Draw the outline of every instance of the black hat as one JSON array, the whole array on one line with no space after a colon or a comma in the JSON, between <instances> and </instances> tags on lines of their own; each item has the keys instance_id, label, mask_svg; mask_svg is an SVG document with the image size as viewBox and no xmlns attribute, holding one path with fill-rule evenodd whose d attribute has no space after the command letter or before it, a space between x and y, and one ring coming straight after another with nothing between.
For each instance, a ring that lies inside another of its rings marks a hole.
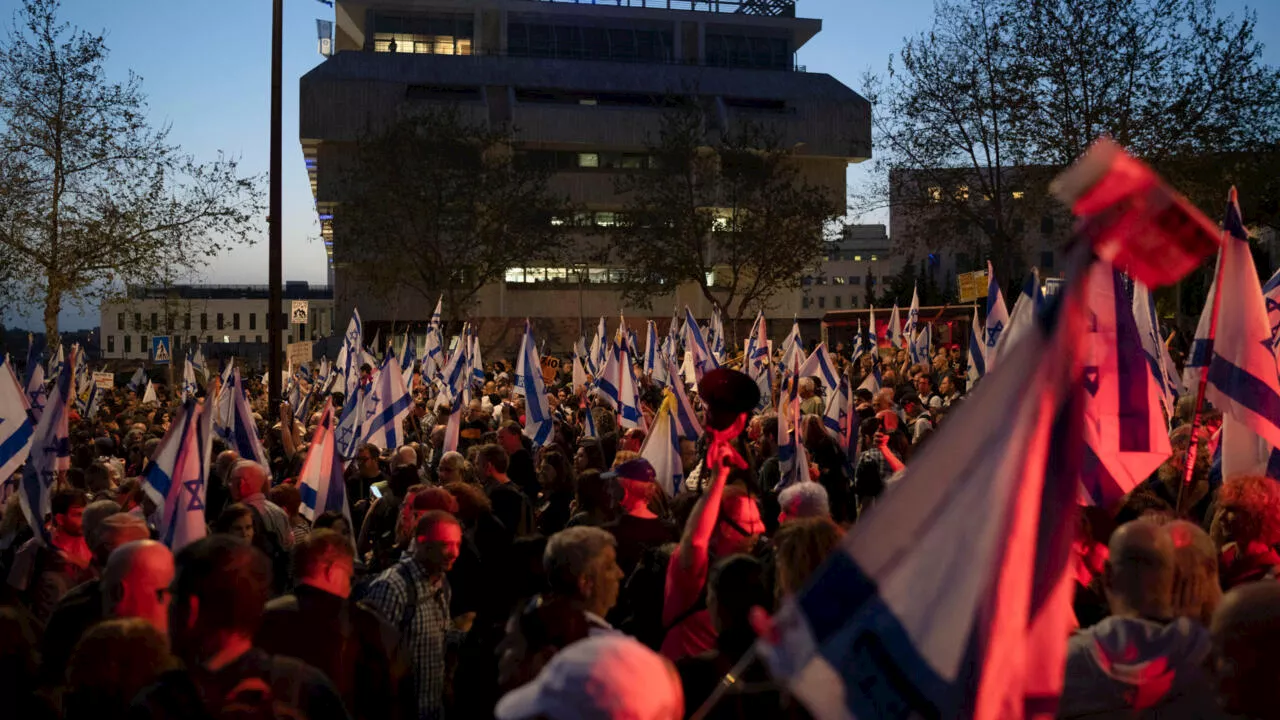
<instances>
[{"instance_id":1,"label":"black hat","mask_svg":"<svg viewBox=\"0 0 1280 720\"><path fill-rule=\"evenodd\" d=\"M726 429L733 424L739 414L753 412L760 399L760 391L755 381L744 373L726 368L718 368L704 375L698 386L698 391L708 411L707 424L718 430Z\"/></svg>"},{"instance_id":2,"label":"black hat","mask_svg":"<svg viewBox=\"0 0 1280 720\"><path fill-rule=\"evenodd\" d=\"M650 462L643 458L637 458L622 463L608 471L601 473L601 478L607 480L617 478L638 482L656 482L656 473Z\"/></svg>"}]
</instances>

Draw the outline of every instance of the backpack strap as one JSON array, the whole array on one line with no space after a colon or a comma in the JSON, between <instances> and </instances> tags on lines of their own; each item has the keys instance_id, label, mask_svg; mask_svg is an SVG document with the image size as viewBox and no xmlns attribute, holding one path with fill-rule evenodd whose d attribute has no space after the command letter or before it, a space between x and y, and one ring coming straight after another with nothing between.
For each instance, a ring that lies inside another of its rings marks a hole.
<instances>
[{"instance_id":1,"label":"backpack strap","mask_svg":"<svg viewBox=\"0 0 1280 720\"><path fill-rule=\"evenodd\" d=\"M395 569L406 585L406 607L399 624L398 629L402 637L408 637L418 609L418 592L416 580L406 563L396 562Z\"/></svg>"}]
</instances>

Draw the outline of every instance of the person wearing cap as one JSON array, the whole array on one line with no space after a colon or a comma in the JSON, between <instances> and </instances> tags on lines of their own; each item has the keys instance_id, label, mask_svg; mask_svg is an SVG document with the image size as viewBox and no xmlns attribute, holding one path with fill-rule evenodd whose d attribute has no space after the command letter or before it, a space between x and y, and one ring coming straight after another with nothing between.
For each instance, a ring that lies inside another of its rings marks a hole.
<instances>
[{"instance_id":1,"label":"person wearing cap","mask_svg":"<svg viewBox=\"0 0 1280 720\"><path fill-rule=\"evenodd\" d=\"M506 694L494 709L497 720L531 720L544 718L548 720L677 720L685 714L683 692L678 676L670 663L635 640L622 635L593 636L572 644L554 656L533 681Z\"/></svg>"},{"instance_id":2,"label":"person wearing cap","mask_svg":"<svg viewBox=\"0 0 1280 720\"><path fill-rule=\"evenodd\" d=\"M615 538L617 546L617 561L624 574L629 576L646 551L677 539L677 530L672 524L658 516L652 508L652 502L662 491L655 483L656 473L649 461L638 457L602 474L603 479L615 481L622 492L621 508L622 514L619 518L602 526Z\"/></svg>"},{"instance_id":3,"label":"person wearing cap","mask_svg":"<svg viewBox=\"0 0 1280 720\"><path fill-rule=\"evenodd\" d=\"M56 684L61 682L67 662L76 643L90 627L102 620L104 616L103 600L104 590L103 581L95 578L75 587L62 598L54 610L46 627L41 652L44 681ZM85 521L92 558L91 566L99 577L107 566L113 551L127 543L148 538L149 530L144 521L130 514L117 512L104 518L90 520L95 514L88 510L115 504L109 501L99 501L86 508Z\"/></svg>"},{"instance_id":4,"label":"person wearing cap","mask_svg":"<svg viewBox=\"0 0 1280 720\"><path fill-rule=\"evenodd\" d=\"M618 632L604 619L617 602L624 573L618 565L614 537L600 528L581 526L559 531L548 540L544 553L543 560L549 586L552 593L570 600L571 604L584 614L591 634Z\"/></svg>"}]
</instances>

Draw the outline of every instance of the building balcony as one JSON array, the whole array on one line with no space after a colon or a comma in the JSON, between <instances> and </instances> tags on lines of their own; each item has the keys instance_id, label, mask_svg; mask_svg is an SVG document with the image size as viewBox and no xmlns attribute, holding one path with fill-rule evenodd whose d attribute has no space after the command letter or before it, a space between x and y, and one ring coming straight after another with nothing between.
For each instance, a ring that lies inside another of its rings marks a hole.
<instances>
[{"instance_id":1,"label":"building balcony","mask_svg":"<svg viewBox=\"0 0 1280 720\"><path fill-rule=\"evenodd\" d=\"M795 0L525 0L532 3L566 3L580 5L591 5L617 7L655 9L749 15L795 18Z\"/></svg>"}]
</instances>

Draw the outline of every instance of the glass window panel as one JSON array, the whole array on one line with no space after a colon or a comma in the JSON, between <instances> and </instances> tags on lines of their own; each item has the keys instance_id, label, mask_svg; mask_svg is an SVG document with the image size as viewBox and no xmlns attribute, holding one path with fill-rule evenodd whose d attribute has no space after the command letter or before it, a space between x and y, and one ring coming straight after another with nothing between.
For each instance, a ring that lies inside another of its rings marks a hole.
<instances>
[{"instance_id":1,"label":"glass window panel","mask_svg":"<svg viewBox=\"0 0 1280 720\"><path fill-rule=\"evenodd\" d=\"M510 283L521 283L525 282L525 269L522 267L518 267L514 268L509 268L505 271L504 278L505 282Z\"/></svg>"},{"instance_id":2,"label":"glass window panel","mask_svg":"<svg viewBox=\"0 0 1280 720\"><path fill-rule=\"evenodd\" d=\"M609 269L605 268L597 268L593 267L588 269L588 282L595 283L605 283L609 282Z\"/></svg>"},{"instance_id":3,"label":"glass window panel","mask_svg":"<svg viewBox=\"0 0 1280 720\"><path fill-rule=\"evenodd\" d=\"M557 282L565 282L568 278L568 270L565 268L548 268L546 271L548 281Z\"/></svg>"},{"instance_id":4,"label":"glass window panel","mask_svg":"<svg viewBox=\"0 0 1280 720\"><path fill-rule=\"evenodd\" d=\"M578 166L585 168L596 168L600 166L600 159L598 153L578 153Z\"/></svg>"}]
</instances>

